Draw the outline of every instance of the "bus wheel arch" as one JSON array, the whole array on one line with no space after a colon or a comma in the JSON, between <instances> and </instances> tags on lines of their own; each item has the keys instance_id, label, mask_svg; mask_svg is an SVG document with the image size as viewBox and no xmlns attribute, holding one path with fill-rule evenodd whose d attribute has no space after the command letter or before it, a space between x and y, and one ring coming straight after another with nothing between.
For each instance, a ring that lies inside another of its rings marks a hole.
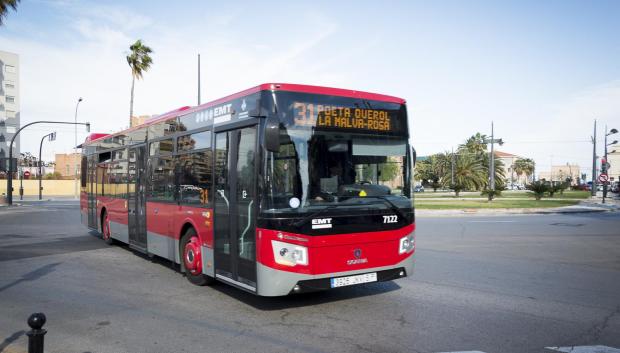
<instances>
[{"instance_id":1,"label":"bus wheel arch","mask_svg":"<svg viewBox=\"0 0 620 353\"><path fill-rule=\"evenodd\" d=\"M103 206L100 216L100 222L101 226L102 238L106 244L111 245L112 245L114 241L112 237L111 236L110 221L108 213L106 208L104 207Z\"/></svg>"},{"instance_id":2,"label":"bus wheel arch","mask_svg":"<svg viewBox=\"0 0 620 353\"><path fill-rule=\"evenodd\" d=\"M200 286L209 285L214 282L214 278L211 277L202 273L203 269L202 258L202 249L199 236L193 225L186 223L182 228L180 241L179 244L179 256L181 268L190 283Z\"/></svg>"}]
</instances>

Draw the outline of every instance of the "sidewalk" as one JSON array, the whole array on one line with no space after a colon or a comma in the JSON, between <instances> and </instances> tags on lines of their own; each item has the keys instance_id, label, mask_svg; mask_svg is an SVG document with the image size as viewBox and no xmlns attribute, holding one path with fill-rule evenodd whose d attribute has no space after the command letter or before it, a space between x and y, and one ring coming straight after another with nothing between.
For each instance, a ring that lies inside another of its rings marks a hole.
<instances>
[{"instance_id":1,"label":"sidewalk","mask_svg":"<svg viewBox=\"0 0 620 353\"><path fill-rule=\"evenodd\" d=\"M17 207L27 205L31 205L39 203L48 202L61 201L59 202L66 201L64 202L71 201L80 202L72 196L59 196L43 196L42 200L38 200L38 196L24 196L22 201L18 196L14 196L13 201L13 207ZM0 210L7 209L8 205L3 201L5 200L0 198Z\"/></svg>"}]
</instances>

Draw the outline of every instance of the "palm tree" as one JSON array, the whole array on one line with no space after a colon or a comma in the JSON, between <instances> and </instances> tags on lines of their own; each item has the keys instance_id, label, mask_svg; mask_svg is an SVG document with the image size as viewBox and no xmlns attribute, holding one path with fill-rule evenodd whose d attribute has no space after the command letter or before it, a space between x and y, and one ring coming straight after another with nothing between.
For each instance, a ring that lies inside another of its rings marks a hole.
<instances>
[{"instance_id":1,"label":"palm tree","mask_svg":"<svg viewBox=\"0 0 620 353\"><path fill-rule=\"evenodd\" d=\"M487 135L481 134L479 132L467 139L465 143L459 146L459 150L468 151L466 152L477 154L484 154L487 150L487 143L484 141L488 139Z\"/></svg>"},{"instance_id":2,"label":"palm tree","mask_svg":"<svg viewBox=\"0 0 620 353\"><path fill-rule=\"evenodd\" d=\"M435 192L442 184L447 170L448 176L450 172L450 168L449 159L445 155L440 153L440 154L431 155L426 159L417 163L415 173L416 173L415 180L422 180L424 185L432 187Z\"/></svg>"},{"instance_id":3,"label":"palm tree","mask_svg":"<svg viewBox=\"0 0 620 353\"><path fill-rule=\"evenodd\" d=\"M461 155L455 155L454 168L454 178L451 187L454 191L456 197L459 197L460 192L463 190L476 190L482 188L486 182L486 177L485 170L476 157L470 154L463 154ZM448 174L445 179L448 182L452 181L451 180L450 170L448 170Z\"/></svg>"},{"instance_id":4,"label":"palm tree","mask_svg":"<svg viewBox=\"0 0 620 353\"><path fill-rule=\"evenodd\" d=\"M533 182L525 187L527 188L527 189L533 192L534 196L535 196L536 200L540 200L544 195L544 194L550 190L550 186L545 182L540 180L538 181Z\"/></svg>"},{"instance_id":5,"label":"palm tree","mask_svg":"<svg viewBox=\"0 0 620 353\"><path fill-rule=\"evenodd\" d=\"M127 62L131 69L132 75L131 97L130 104L130 126L131 124L131 118L133 114L134 88L136 79L141 79L144 72L148 71L152 63L152 59L149 54L153 53L150 47L144 45L139 38L135 43L130 46L130 53L126 56Z\"/></svg>"},{"instance_id":6,"label":"palm tree","mask_svg":"<svg viewBox=\"0 0 620 353\"><path fill-rule=\"evenodd\" d=\"M530 178L528 177L534 173L535 166L535 162L532 159L528 158L520 158L515 161L514 166L514 167L515 174L516 172L519 177L523 174L527 175L526 176L526 180Z\"/></svg>"},{"instance_id":7,"label":"palm tree","mask_svg":"<svg viewBox=\"0 0 620 353\"><path fill-rule=\"evenodd\" d=\"M7 15L9 8L11 8L16 11L17 5L20 1L21 0L0 0L0 25L4 24L3 20Z\"/></svg>"}]
</instances>

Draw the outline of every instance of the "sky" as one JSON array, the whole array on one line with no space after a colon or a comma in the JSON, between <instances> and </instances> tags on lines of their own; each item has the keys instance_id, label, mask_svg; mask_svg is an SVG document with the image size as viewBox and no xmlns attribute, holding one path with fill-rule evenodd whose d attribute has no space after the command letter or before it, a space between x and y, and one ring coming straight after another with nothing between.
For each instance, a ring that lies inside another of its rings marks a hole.
<instances>
[{"instance_id":1,"label":"sky","mask_svg":"<svg viewBox=\"0 0 620 353\"><path fill-rule=\"evenodd\" d=\"M413 144L420 156L450 150L478 131L488 135L493 121L496 136L506 142L499 150L535 159L538 171L549 170L550 165L579 164L583 173L591 174L593 119L598 121L599 156L602 152L603 126L620 128L620 1L580 1L558 0L534 1L264 1L257 2L199 1L122 1L22 0L16 12L10 12L0 30L0 49L20 55L21 112L22 124L39 119L73 121L78 97L84 97L78 108L78 120L92 123L92 132L116 132L128 126L131 73L125 59L131 43L140 38L153 49L153 66L136 85L134 112L138 115L154 115L197 102L197 53L202 55L202 103L266 82L300 83L375 92L406 98ZM52 161L54 153L70 152L73 147L73 128L37 125L22 132L22 151L38 152L40 137L53 130L58 131L58 140L44 145L44 159ZM78 141L83 141L87 134L79 127Z\"/></svg>"}]
</instances>

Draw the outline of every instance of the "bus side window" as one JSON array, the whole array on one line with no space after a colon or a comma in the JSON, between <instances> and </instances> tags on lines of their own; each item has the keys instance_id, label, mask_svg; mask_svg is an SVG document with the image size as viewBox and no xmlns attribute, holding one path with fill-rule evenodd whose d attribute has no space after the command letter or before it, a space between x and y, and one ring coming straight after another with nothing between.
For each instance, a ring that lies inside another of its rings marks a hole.
<instances>
[{"instance_id":1,"label":"bus side window","mask_svg":"<svg viewBox=\"0 0 620 353\"><path fill-rule=\"evenodd\" d=\"M87 176L88 172L87 157L85 156L83 156L81 160L81 172L80 176L81 182L81 187L84 188L87 186Z\"/></svg>"}]
</instances>

